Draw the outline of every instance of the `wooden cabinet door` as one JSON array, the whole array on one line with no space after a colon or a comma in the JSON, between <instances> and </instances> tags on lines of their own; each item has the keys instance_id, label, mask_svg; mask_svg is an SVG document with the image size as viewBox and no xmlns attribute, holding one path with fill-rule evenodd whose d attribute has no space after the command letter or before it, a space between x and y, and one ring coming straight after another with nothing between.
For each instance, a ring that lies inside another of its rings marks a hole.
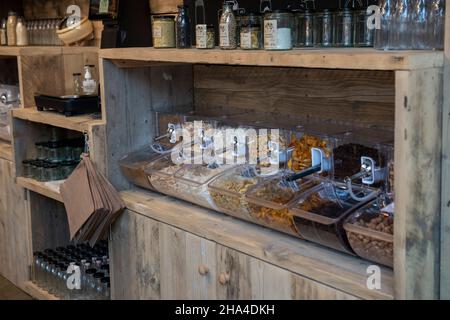
<instances>
[{"instance_id":1,"label":"wooden cabinet door","mask_svg":"<svg viewBox=\"0 0 450 320\"><path fill-rule=\"evenodd\" d=\"M11 161L0 159L0 273L9 280L16 285L23 288L25 282L30 280L30 266L32 262L31 242L30 238L31 234L31 228L29 215L27 209L24 190L15 184L15 171L13 163Z\"/></svg>"},{"instance_id":2,"label":"wooden cabinet door","mask_svg":"<svg viewBox=\"0 0 450 320\"><path fill-rule=\"evenodd\" d=\"M354 299L356 298L343 292L290 272L286 270L244 254L229 248L217 245L217 260L218 286L217 295L219 299L227 299L238 300L245 299L268 300L303 300Z\"/></svg>"},{"instance_id":3,"label":"wooden cabinet door","mask_svg":"<svg viewBox=\"0 0 450 320\"><path fill-rule=\"evenodd\" d=\"M111 272L111 290L113 299L144 299L149 300L161 298L160 289L160 266L159 237L160 223L130 211L125 211L113 226L110 241L110 252L111 260L110 264Z\"/></svg>"},{"instance_id":4,"label":"wooden cabinet door","mask_svg":"<svg viewBox=\"0 0 450 320\"><path fill-rule=\"evenodd\" d=\"M179 229L166 225L161 225L160 232L161 274L161 299L216 299L215 243L188 233Z\"/></svg>"}]
</instances>

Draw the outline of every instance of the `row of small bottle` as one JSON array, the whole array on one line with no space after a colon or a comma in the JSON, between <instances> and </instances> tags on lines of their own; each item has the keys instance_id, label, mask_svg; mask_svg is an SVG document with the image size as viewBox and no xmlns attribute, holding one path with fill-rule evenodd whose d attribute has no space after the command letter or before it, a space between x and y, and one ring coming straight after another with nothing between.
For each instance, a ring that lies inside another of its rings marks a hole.
<instances>
[{"instance_id":1,"label":"row of small bottle","mask_svg":"<svg viewBox=\"0 0 450 320\"><path fill-rule=\"evenodd\" d=\"M37 286L51 294L63 300L110 300L110 294L109 262L107 244L103 242L93 248L85 245L62 247L56 248L55 250L47 249L42 252L34 252L34 258L32 280Z\"/></svg>"},{"instance_id":2,"label":"row of small bottle","mask_svg":"<svg viewBox=\"0 0 450 320\"><path fill-rule=\"evenodd\" d=\"M444 45L445 13L445 0L380 0L380 28L377 32L375 40L375 48L380 49L400 50L411 49L443 49Z\"/></svg>"}]
</instances>

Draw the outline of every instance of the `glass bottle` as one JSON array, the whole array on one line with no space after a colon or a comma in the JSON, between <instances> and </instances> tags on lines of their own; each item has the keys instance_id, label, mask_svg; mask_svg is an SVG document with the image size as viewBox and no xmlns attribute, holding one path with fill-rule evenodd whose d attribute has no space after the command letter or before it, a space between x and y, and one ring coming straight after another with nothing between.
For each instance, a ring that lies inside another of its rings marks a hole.
<instances>
[{"instance_id":1,"label":"glass bottle","mask_svg":"<svg viewBox=\"0 0 450 320\"><path fill-rule=\"evenodd\" d=\"M376 30L374 46L376 49L380 49L384 50L389 49L393 33L392 29L394 25L393 20L394 20L395 6L395 0L379 0L380 14L380 28Z\"/></svg>"},{"instance_id":2,"label":"glass bottle","mask_svg":"<svg viewBox=\"0 0 450 320\"><path fill-rule=\"evenodd\" d=\"M430 5L429 12L429 25L428 29L431 36L430 45L432 49L439 50L444 50L444 40L445 18L445 0L432 0L429 5Z\"/></svg>"},{"instance_id":3,"label":"glass bottle","mask_svg":"<svg viewBox=\"0 0 450 320\"><path fill-rule=\"evenodd\" d=\"M313 30L313 12L307 8L306 10L298 14L297 15L298 33L298 37L296 42L296 46L301 47L311 47L314 45Z\"/></svg>"},{"instance_id":4,"label":"glass bottle","mask_svg":"<svg viewBox=\"0 0 450 320\"><path fill-rule=\"evenodd\" d=\"M220 43L219 45L221 49L237 49L236 28L236 19L231 4L225 3L223 7L223 12L220 19L219 28L219 35Z\"/></svg>"},{"instance_id":5,"label":"glass bottle","mask_svg":"<svg viewBox=\"0 0 450 320\"><path fill-rule=\"evenodd\" d=\"M359 10L355 12L355 46L360 47L373 47L374 43L375 28L370 30L368 24L373 13L368 13L367 10ZM375 27L375 25L372 26Z\"/></svg>"},{"instance_id":6,"label":"glass bottle","mask_svg":"<svg viewBox=\"0 0 450 320\"><path fill-rule=\"evenodd\" d=\"M190 19L188 11L188 5L182 5L178 6L179 12L176 21L176 48L191 48L191 26Z\"/></svg>"},{"instance_id":7,"label":"glass bottle","mask_svg":"<svg viewBox=\"0 0 450 320\"><path fill-rule=\"evenodd\" d=\"M335 42L336 46L341 47L352 47L354 44L354 30L353 15L352 11L348 8L344 8L336 14L335 23Z\"/></svg>"},{"instance_id":8,"label":"glass bottle","mask_svg":"<svg viewBox=\"0 0 450 320\"><path fill-rule=\"evenodd\" d=\"M333 29L334 31L333 15L332 11L328 9L324 9L323 11L317 13L314 18L314 27L315 41L315 45L321 47L329 47L333 46L334 42L334 34Z\"/></svg>"},{"instance_id":9,"label":"glass bottle","mask_svg":"<svg viewBox=\"0 0 450 320\"><path fill-rule=\"evenodd\" d=\"M84 72L83 89L83 94L86 95L94 95L96 92L97 88L97 84L93 76L92 70L90 65L86 65L84 68Z\"/></svg>"},{"instance_id":10,"label":"glass bottle","mask_svg":"<svg viewBox=\"0 0 450 320\"><path fill-rule=\"evenodd\" d=\"M16 35L17 17L17 13L13 11L8 12L7 29L7 42L8 46L15 46L17 42Z\"/></svg>"},{"instance_id":11,"label":"glass bottle","mask_svg":"<svg viewBox=\"0 0 450 320\"><path fill-rule=\"evenodd\" d=\"M102 300L109 300L111 299L110 290L110 279L109 277L105 277L101 279L101 282L103 287L101 291L102 295Z\"/></svg>"},{"instance_id":12,"label":"glass bottle","mask_svg":"<svg viewBox=\"0 0 450 320\"><path fill-rule=\"evenodd\" d=\"M39 286L40 285L41 277L41 271L40 267L43 256L41 252L34 252L33 255L34 263L33 263L32 282L35 284Z\"/></svg>"},{"instance_id":13,"label":"glass bottle","mask_svg":"<svg viewBox=\"0 0 450 320\"><path fill-rule=\"evenodd\" d=\"M28 32L24 18L20 17L19 17L17 22L16 29L16 36L17 46L27 46L29 45Z\"/></svg>"},{"instance_id":14,"label":"glass bottle","mask_svg":"<svg viewBox=\"0 0 450 320\"><path fill-rule=\"evenodd\" d=\"M0 28L0 44L1 46L5 46L8 44L7 41L7 23L6 19L2 19L1 21Z\"/></svg>"},{"instance_id":15,"label":"glass bottle","mask_svg":"<svg viewBox=\"0 0 450 320\"><path fill-rule=\"evenodd\" d=\"M394 25L391 29L393 33L393 40L390 46L393 49L397 49L404 50L412 48L412 34L413 36L412 27L412 12L413 10L412 1L408 0L397 0Z\"/></svg>"},{"instance_id":16,"label":"glass bottle","mask_svg":"<svg viewBox=\"0 0 450 320\"><path fill-rule=\"evenodd\" d=\"M82 87L83 87L81 77L81 73L74 73L73 76L73 87L74 95L81 95L83 90Z\"/></svg>"},{"instance_id":17,"label":"glass bottle","mask_svg":"<svg viewBox=\"0 0 450 320\"><path fill-rule=\"evenodd\" d=\"M431 48L430 39L431 41L431 34L429 29L428 16L428 11L427 9L426 0L413 0L413 7L412 28L413 32L412 37L412 45L413 49L427 49Z\"/></svg>"}]
</instances>

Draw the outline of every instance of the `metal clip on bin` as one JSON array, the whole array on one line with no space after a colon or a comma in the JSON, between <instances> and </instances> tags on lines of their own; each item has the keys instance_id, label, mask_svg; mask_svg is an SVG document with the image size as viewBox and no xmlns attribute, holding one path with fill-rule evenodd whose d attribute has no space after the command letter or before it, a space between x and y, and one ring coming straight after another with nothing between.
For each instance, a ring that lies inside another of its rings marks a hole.
<instances>
[{"instance_id":1,"label":"metal clip on bin","mask_svg":"<svg viewBox=\"0 0 450 320\"><path fill-rule=\"evenodd\" d=\"M151 147L155 152L160 153L164 153L168 151L164 146L158 142L162 140L168 138L171 144L174 144L178 142L178 132L183 129L181 129L181 125L179 124L175 124L169 123L168 126L167 133L163 135L154 138L154 142L151 146Z\"/></svg>"},{"instance_id":2,"label":"metal clip on bin","mask_svg":"<svg viewBox=\"0 0 450 320\"><path fill-rule=\"evenodd\" d=\"M365 201L375 196L380 193L380 190L375 191L364 197L359 197L354 194L353 189L352 181L362 179L362 183L368 185L372 185L383 180L385 176L385 168L377 167L375 162L372 158L368 157L361 157L361 171L354 175L345 179L346 185L353 200L358 201Z\"/></svg>"}]
</instances>

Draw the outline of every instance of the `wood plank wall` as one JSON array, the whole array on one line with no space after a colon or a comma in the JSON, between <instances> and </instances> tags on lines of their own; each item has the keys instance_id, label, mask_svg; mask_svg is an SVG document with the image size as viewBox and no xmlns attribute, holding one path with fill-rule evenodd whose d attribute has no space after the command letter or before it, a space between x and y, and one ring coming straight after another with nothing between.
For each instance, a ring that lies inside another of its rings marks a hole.
<instances>
[{"instance_id":1,"label":"wood plank wall","mask_svg":"<svg viewBox=\"0 0 450 320\"><path fill-rule=\"evenodd\" d=\"M24 11L24 15L27 20L36 19L41 19L61 17L65 16L67 8L71 5L79 5L82 11L82 16L87 16L89 12L89 0L23 0Z\"/></svg>"},{"instance_id":2,"label":"wood plank wall","mask_svg":"<svg viewBox=\"0 0 450 320\"><path fill-rule=\"evenodd\" d=\"M341 124L348 124L364 127L375 126L393 130L395 117L395 76L393 72L385 71L359 71L263 67L258 68L241 66L213 66L199 65L194 67L194 95L196 111L203 114L210 114L212 110L217 110L224 115L238 111L255 109L257 114L252 112L251 117L268 118L275 122L282 122L293 116L302 116L320 120L331 121Z\"/></svg>"}]
</instances>

